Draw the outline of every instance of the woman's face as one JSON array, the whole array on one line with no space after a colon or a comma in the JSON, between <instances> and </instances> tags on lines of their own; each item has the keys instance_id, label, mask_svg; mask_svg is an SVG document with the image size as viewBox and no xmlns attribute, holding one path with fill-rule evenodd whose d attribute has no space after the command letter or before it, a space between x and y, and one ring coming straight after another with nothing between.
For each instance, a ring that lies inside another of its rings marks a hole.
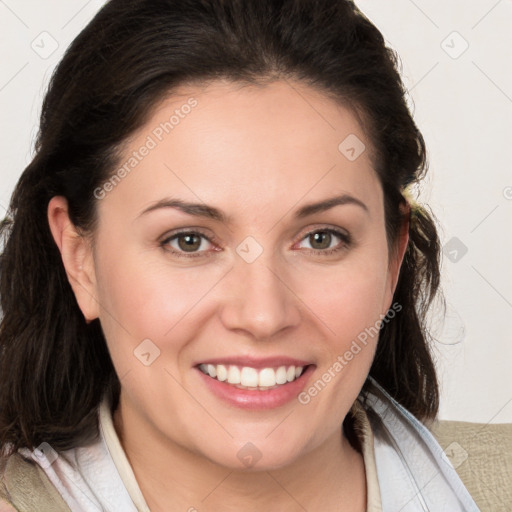
<instances>
[{"instance_id":1,"label":"woman's face","mask_svg":"<svg viewBox=\"0 0 512 512\"><path fill-rule=\"evenodd\" d=\"M262 87L241 87L227 82L184 88L161 104L143 128L127 144L117 177L96 190L99 222L91 255L91 283L76 293L91 293L95 299L82 309L88 318L99 316L122 388L121 399L123 413L165 445L176 445L226 467L278 468L340 436L340 426L369 373L377 339L374 328L364 344L360 341L390 308L400 260L389 262L382 189L370 162L370 142L350 111L304 85L281 81Z\"/></svg>"}]
</instances>

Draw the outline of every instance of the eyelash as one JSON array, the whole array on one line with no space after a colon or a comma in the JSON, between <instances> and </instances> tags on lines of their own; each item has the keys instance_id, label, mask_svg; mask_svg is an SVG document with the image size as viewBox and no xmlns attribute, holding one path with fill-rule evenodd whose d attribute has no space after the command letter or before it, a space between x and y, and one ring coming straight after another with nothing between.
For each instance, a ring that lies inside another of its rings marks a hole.
<instances>
[{"instance_id":1,"label":"eyelash","mask_svg":"<svg viewBox=\"0 0 512 512\"><path fill-rule=\"evenodd\" d=\"M309 254L314 253L315 255L328 256L347 249L352 245L352 238L350 234L333 228L319 228L311 231L305 234L299 241L300 242L304 240L308 237L316 233L327 233L338 237L341 241L341 245L334 248L320 250L322 249L305 249ZM183 230L174 233L160 242L160 246L164 249L179 257L190 258L195 258L204 256L204 251L192 253L188 253L174 250L174 249L169 250L167 246L172 241L184 235L194 235L202 237L210 243L214 244L216 240L212 240L210 237L198 230ZM206 253L209 257L212 254Z\"/></svg>"}]
</instances>

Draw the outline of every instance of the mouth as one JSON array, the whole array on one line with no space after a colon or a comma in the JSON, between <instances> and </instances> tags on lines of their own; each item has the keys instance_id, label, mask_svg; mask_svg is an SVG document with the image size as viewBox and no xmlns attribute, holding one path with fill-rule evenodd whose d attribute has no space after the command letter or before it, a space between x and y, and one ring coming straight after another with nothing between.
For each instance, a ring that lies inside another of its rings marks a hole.
<instances>
[{"instance_id":1,"label":"mouth","mask_svg":"<svg viewBox=\"0 0 512 512\"><path fill-rule=\"evenodd\" d=\"M198 375L205 386L213 395L232 407L256 410L273 409L295 401L316 368L315 364L286 357L279 357L270 359L230 358L231 359L205 361L195 366Z\"/></svg>"},{"instance_id":2,"label":"mouth","mask_svg":"<svg viewBox=\"0 0 512 512\"><path fill-rule=\"evenodd\" d=\"M200 364L198 367L202 373L220 382L224 382L239 389L258 391L265 391L277 388L281 386L292 382L299 378L304 372L307 366L283 365L276 367L265 367L260 369L249 366L242 366L227 364Z\"/></svg>"}]
</instances>

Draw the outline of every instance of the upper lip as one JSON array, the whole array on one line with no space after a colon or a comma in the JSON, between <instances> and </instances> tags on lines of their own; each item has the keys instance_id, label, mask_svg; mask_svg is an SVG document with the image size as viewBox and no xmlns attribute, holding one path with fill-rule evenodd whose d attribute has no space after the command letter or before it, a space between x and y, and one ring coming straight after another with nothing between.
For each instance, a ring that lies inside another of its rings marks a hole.
<instances>
[{"instance_id":1,"label":"upper lip","mask_svg":"<svg viewBox=\"0 0 512 512\"><path fill-rule=\"evenodd\" d=\"M297 359L286 356L277 356L273 357L257 358L246 356L230 356L226 357L220 357L202 360L195 366L202 364L223 365L230 365L244 367L249 367L257 369L268 368L276 368L282 366L288 366L303 367L312 364L311 362Z\"/></svg>"}]
</instances>

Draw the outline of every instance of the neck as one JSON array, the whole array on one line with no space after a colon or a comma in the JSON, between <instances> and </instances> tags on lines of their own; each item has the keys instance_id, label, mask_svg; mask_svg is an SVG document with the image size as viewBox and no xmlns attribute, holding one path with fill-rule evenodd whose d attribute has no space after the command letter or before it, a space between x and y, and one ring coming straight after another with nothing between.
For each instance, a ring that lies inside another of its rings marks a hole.
<instances>
[{"instance_id":1,"label":"neck","mask_svg":"<svg viewBox=\"0 0 512 512\"><path fill-rule=\"evenodd\" d=\"M366 506L366 481L362 456L350 445L341 428L321 445L284 467L270 470L237 470L221 466L202 456L151 431L150 426L124 406L122 399L114 415L114 425L143 495L152 512L238 511L257 512L264 510L278 510L284 512L301 512L305 510L344 511L364 511Z\"/></svg>"}]
</instances>

